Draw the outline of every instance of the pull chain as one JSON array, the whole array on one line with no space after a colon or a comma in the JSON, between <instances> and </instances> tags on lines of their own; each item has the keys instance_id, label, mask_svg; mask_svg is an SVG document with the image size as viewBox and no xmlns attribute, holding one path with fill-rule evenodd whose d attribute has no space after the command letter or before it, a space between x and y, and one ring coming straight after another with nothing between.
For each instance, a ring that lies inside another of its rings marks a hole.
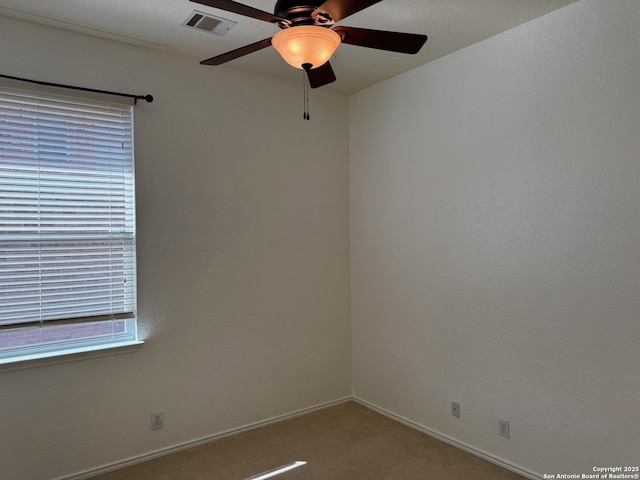
<instances>
[{"instance_id":1,"label":"pull chain","mask_svg":"<svg viewBox=\"0 0 640 480\"><path fill-rule=\"evenodd\" d=\"M311 64L303 64L303 96L304 108L303 119L310 120L309 107L309 84L308 73L312 66Z\"/></svg>"},{"instance_id":2,"label":"pull chain","mask_svg":"<svg viewBox=\"0 0 640 480\"><path fill-rule=\"evenodd\" d=\"M302 70L302 76L303 106L304 109L303 114L303 119L307 120L307 103L306 94L307 74L305 70Z\"/></svg>"}]
</instances>

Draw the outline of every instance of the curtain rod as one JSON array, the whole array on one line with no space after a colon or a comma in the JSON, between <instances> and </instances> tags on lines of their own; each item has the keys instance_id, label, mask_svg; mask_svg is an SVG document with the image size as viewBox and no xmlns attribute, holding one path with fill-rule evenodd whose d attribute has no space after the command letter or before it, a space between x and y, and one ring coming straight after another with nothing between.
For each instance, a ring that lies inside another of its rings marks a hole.
<instances>
[{"instance_id":1,"label":"curtain rod","mask_svg":"<svg viewBox=\"0 0 640 480\"><path fill-rule=\"evenodd\" d=\"M84 91L119 96L133 98L136 105L139 99L144 100L149 103L153 102L153 96L148 94L146 95L138 95L114 92L89 88L66 85L54 83L39 81L0 74L0 77L20 81L41 85Z\"/></svg>"}]
</instances>

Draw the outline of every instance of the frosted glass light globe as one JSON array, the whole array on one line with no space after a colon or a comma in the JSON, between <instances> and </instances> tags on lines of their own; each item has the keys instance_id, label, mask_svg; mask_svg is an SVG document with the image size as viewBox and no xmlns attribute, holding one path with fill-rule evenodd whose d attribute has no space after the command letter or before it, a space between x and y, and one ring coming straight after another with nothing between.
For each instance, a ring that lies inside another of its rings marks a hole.
<instances>
[{"instance_id":1,"label":"frosted glass light globe","mask_svg":"<svg viewBox=\"0 0 640 480\"><path fill-rule=\"evenodd\" d=\"M317 68L323 65L328 61L339 46L341 42L340 35L326 27L314 26L296 26L282 30L272 37L272 44L285 61L292 66L299 69L303 69L303 64L311 64L313 68Z\"/></svg>"}]
</instances>

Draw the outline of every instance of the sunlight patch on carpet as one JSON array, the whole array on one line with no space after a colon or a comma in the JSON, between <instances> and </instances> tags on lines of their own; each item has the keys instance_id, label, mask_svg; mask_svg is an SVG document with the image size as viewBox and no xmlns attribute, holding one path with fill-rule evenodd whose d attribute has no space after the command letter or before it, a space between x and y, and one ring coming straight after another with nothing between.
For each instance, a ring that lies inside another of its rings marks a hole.
<instances>
[{"instance_id":1,"label":"sunlight patch on carpet","mask_svg":"<svg viewBox=\"0 0 640 480\"><path fill-rule=\"evenodd\" d=\"M293 463L282 467L277 468L277 469L250 477L244 480L265 480L281 474L299 467L304 465L308 462L304 461L297 461Z\"/></svg>"}]
</instances>

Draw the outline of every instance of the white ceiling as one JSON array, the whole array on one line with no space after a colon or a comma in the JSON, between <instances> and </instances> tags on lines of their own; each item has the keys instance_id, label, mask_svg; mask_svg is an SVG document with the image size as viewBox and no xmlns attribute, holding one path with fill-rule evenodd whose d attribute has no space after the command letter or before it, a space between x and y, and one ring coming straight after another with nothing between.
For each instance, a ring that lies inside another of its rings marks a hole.
<instances>
[{"instance_id":1,"label":"white ceiling","mask_svg":"<svg viewBox=\"0 0 640 480\"><path fill-rule=\"evenodd\" d=\"M185 0L0 0L0 14L145 47L162 50L190 58L197 64L201 60L269 37L277 32L279 28L265 22L240 16ZM424 34L430 38L418 55L406 55L346 45L340 46L332 63L337 79L336 83L322 87L349 94L536 18L571 3L576 0L385 0L343 20L340 25ZM230 62L226 65L252 72L292 80L299 80L299 72L286 64L271 47ZM225 36L219 37L180 25L194 9L239 22ZM275 0L243 0L241 3L272 13ZM208 69L223 68L212 66L201 66Z\"/></svg>"}]
</instances>

